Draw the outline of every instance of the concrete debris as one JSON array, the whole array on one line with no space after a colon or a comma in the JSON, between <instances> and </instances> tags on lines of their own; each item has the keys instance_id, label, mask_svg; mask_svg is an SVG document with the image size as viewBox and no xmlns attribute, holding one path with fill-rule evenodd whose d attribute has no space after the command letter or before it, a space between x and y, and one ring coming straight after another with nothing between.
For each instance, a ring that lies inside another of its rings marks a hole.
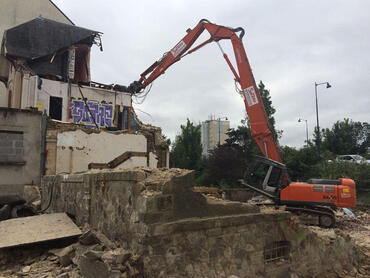
<instances>
[{"instance_id":1,"label":"concrete debris","mask_svg":"<svg viewBox=\"0 0 370 278\"><path fill-rule=\"evenodd\" d=\"M97 260L101 259L104 253L103 251L88 250L85 254L84 252L84 256L88 258L88 259Z\"/></svg>"},{"instance_id":2,"label":"concrete debris","mask_svg":"<svg viewBox=\"0 0 370 278\"><path fill-rule=\"evenodd\" d=\"M40 191L38 186L26 186L28 185L24 186L23 198L25 199L26 203L27 204L29 205L36 201L41 200L41 196Z\"/></svg>"},{"instance_id":3,"label":"concrete debris","mask_svg":"<svg viewBox=\"0 0 370 278\"><path fill-rule=\"evenodd\" d=\"M218 188L208 187L194 187L194 191L197 192L201 193L208 196L212 196L219 199L223 198L222 194L223 192L224 191Z\"/></svg>"},{"instance_id":4,"label":"concrete debris","mask_svg":"<svg viewBox=\"0 0 370 278\"><path fill-rule=\"evenodd\" d=\"M22 193L18 194L14 193L2 195L0 197L0 221L14 218L30 216L37 215L37 211L41 209L41 196L40 191L38 186L24 186L23 191L23 195Z\"/></svg>"},{"instance_id":5,"label":"concrete debris","mask_svg":"<svg viewBox=\"0 0 370 278\"><path fill-rule=\"evenodd\" d=\"M142 266L140 265L141 257L135 255L130 251L122 248L113 248L108 248L112 250L104 251L87 250L80 258L78 264L79 269L82 276L87 278L91 278L120 277L141 277L142 271ZM103 235L98 232L90 232L99 237ZM76 244L75 243L74 248L78 248L82 245ZM104 244L99 245L104 248L108 247ZM111 242L110 246L113 247L113 243Z\"/></svg>"},{"instance_id":6,"label":"concrete debris","mask_svg":"<svg viewBox=\"0 0 370 278\"><path fill-rule=\"evenodd\" d=\"M22 272L25 273L26 273L30 272L31 268L31 266L24 266L26 267L22 268Z\"/></svg>"},{"instance_id":7,"label":"concrete debris","mask_svg":"<svg viewBox=\"0 0 370 278\"><path fill-rule=\"evenodd\" d=\"M20 248L9 250L1 250L0 257L0 277L8 277L12 278L25 277L36 277L49 278L53 277L62 278L78 278L83 277L87 278L126 277L143 277L141 257L134 254L132 251L121 248L108 249L104 244L98 244L84 245L78 242L62 248L47 250L47 247L37 246L30 248ZM97 237L101 236L99 232L89 231L89 233Z\"/></svg>"},{"instance_id":8,"label":"concrete debris","mask_svg":"<svg viewBox=\"0 0 370 278\"><path fill-rule=\"evenodd\" d=\"M41 199L39 200L37 200L31 203L31 205L35 210L40 211L41 209Z\"/></svg>"},{"instance_id":9,"label":"concrete debris","mask_svg":"<svg viewBox=\"0 0 370 278\"><path fill-rule=\"evenodd\" d=\"M90 278L102 278L109 277L109 272L110 272L107 264L103 262L95 260L90 259L84 256L82 256L79 265L80 271L83 277Z\"/></svg>"},{"instance_id":10,"label":"concrete debris","mask_svg":"<svg viewBox=\"0 0 370 278\"><path fill-rule=\"evenodd\" d=\"M63 266L67 266L71 264L72 263L72 259L74 255L74 250L73 246L69 246L61 249L53 249L49 250L50 253L56 255L59 259L59 263Z\"/></svg>"},{"instance_id":11,"label":"concrete debris","mask_svg":"<svg viewBox=\"0 0 370 278\"><path fill-rule=\"evenodd\" d=\"M109 249L113 249L117 247L116 246L115 243L114 243L107 238L104 234L98 231L97 230L94 234L100 244L104 246Z\"/></svg>"},{"instance_id":12,"label":"concrete debris","mask_svg":"<svg viewBox=\"0 0 370 278\"><path fill-rule=\"evenodd\" d=\"M260 206L225 200L217 189L193 189L193 173L187 170L175 169L152 169L143 167L124 170L92 171L88 173L60 176L54 187L55 196L50 208L55 211L66 211L71 214L83 232L75 243L67 242L40 243L33 245L0 250L0 277L58 277L62 278L97 277L118 277L122 278L141 277L207 277L211 278L278 277L303 278L307 277L326 278L370 277L369 217L367 208L355 212L356 217L350 217L339 211L337 217L337 226L331 230L303 225L297 217L286 211L283 205L278 209L273 206ZM45 183L42 191L48 196L48 188ZM52 181L52 177L46 177L45 181Z\"/></svg>"},{"instance_id":13,"label":"concrete debris","mask_svg":"<svg viewBox=\"0 0 370 278\"><path fill-rule=\"evenodd\" d=\"M100 244L105 247L109 249L113 249L117 247L114 243L107 238L104 234L98 231L93 231L89 229L87 229L79 238L79 242L83 245Z\"/></svg>"},{"instance_id":14,"label":"concrete debris","mask_svg":"<svg viewBox=\"0 0 370 278\"><path fill-rule=\"evenodd\" d=\"M94 233L92 231L88 229L79 237L79 242L84 245L90 245L98 242L96 237Z\"/></svg>"}]
</instances>

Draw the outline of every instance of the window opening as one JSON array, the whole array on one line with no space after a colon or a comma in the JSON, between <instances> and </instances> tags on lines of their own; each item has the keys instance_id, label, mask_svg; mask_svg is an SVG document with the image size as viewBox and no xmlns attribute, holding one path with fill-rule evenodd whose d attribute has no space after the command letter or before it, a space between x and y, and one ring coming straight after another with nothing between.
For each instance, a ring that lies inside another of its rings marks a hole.
<instances>
[{"instance_id":1,"label":"window opening","mask_svg":"<svg viewBox=\"0 0 370 278\"><path fill-rule=\"evenodd\" d=\"M63 99L60 97L58 97L50 96L49 111L49 115L51 119L62 121L62 118Z\"/></svg>"}]
</instances>

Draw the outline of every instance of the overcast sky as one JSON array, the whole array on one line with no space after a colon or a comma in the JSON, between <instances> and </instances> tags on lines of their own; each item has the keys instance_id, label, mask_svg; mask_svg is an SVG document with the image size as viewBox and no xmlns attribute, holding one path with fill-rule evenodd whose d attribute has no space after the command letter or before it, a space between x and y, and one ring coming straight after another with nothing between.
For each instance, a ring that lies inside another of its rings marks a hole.
<instances>
[{"instance_id":1,"label":"overcast sky","mask_svg":"<svg viewBox=\"0 0 370 278\"><path fill-rule=\"evenodd\" d=\"M276 113L277 128L284 130L280 144L301 147L306 137L305 123L297 123L300 117L308 120L310 139L316 122L314 82L330 82L332 88L318 87L320 127L331 127L334 122L348 118L358 121L370 121L370 0L238 0L220 1L180 0L154 1L138 0L134 1L92 0L88 1L54 0L58 7L69 16L76 25L102 32L104 52L100 52L97 47L92 47L91 68L93 81L126 85L139 78L141 73L165 52L170 50L186 33L186 29L194 27L203 17L217 24L233 27L244 27L246 34L243 40L256 82L263 81L269 90ZM213 43L188 56L168 69L166 73L155 81L151 91L143 104L134 106L139 117L143 122L162 127L164 134L172 138L178 133L180 124L186 123L186 117L197 123L208 119L210 115L230 118L232 128L236 127L245 115L244 103L235 91L233 77L217 46ZM229 42L225 40L222 45L234 62L234 57ZM197 42L208 38L206 31Z\"/></svg>"}]
</instances>

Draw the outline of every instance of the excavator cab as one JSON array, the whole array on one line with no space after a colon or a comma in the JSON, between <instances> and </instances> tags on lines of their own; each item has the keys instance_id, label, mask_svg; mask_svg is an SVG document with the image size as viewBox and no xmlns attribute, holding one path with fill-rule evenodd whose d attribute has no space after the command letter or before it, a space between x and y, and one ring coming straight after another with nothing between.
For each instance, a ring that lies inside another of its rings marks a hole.
<instances>
[{"instance_id":1,"label":"excavator cab","mask_svg":"<svg viewBox=\"0 0 370 278\"><path fill-rule=\"evenodd\" d=\"M251 165L244 175L244 179L239 181L244 185L277 202L280 198L279 195L281 190L288 185L286 167L285 165L264 157L256 156Z\"/></svg>"}]
</instances>

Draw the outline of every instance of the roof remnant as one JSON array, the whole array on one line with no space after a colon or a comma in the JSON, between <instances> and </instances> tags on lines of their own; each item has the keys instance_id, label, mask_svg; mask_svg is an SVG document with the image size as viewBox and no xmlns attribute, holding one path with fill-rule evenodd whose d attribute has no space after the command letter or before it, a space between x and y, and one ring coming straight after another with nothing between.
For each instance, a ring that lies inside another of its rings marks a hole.
<instances>
[{"instance_id":1,"label":"roof remnant","mask_svg":"<svg viewBox=\"0 0 370 278\"><path fill-rule=\"evenodd\" d=\"M7 30L4 33L3 41L1 50L1 54L10 58L13 57L22 58L28 61L51 55L74 44L85 44L90 46L94 43L95 37L99 36L100 32L95 31L71 25L40 17L39 17Z\"/></svg>"}]
</instances>

